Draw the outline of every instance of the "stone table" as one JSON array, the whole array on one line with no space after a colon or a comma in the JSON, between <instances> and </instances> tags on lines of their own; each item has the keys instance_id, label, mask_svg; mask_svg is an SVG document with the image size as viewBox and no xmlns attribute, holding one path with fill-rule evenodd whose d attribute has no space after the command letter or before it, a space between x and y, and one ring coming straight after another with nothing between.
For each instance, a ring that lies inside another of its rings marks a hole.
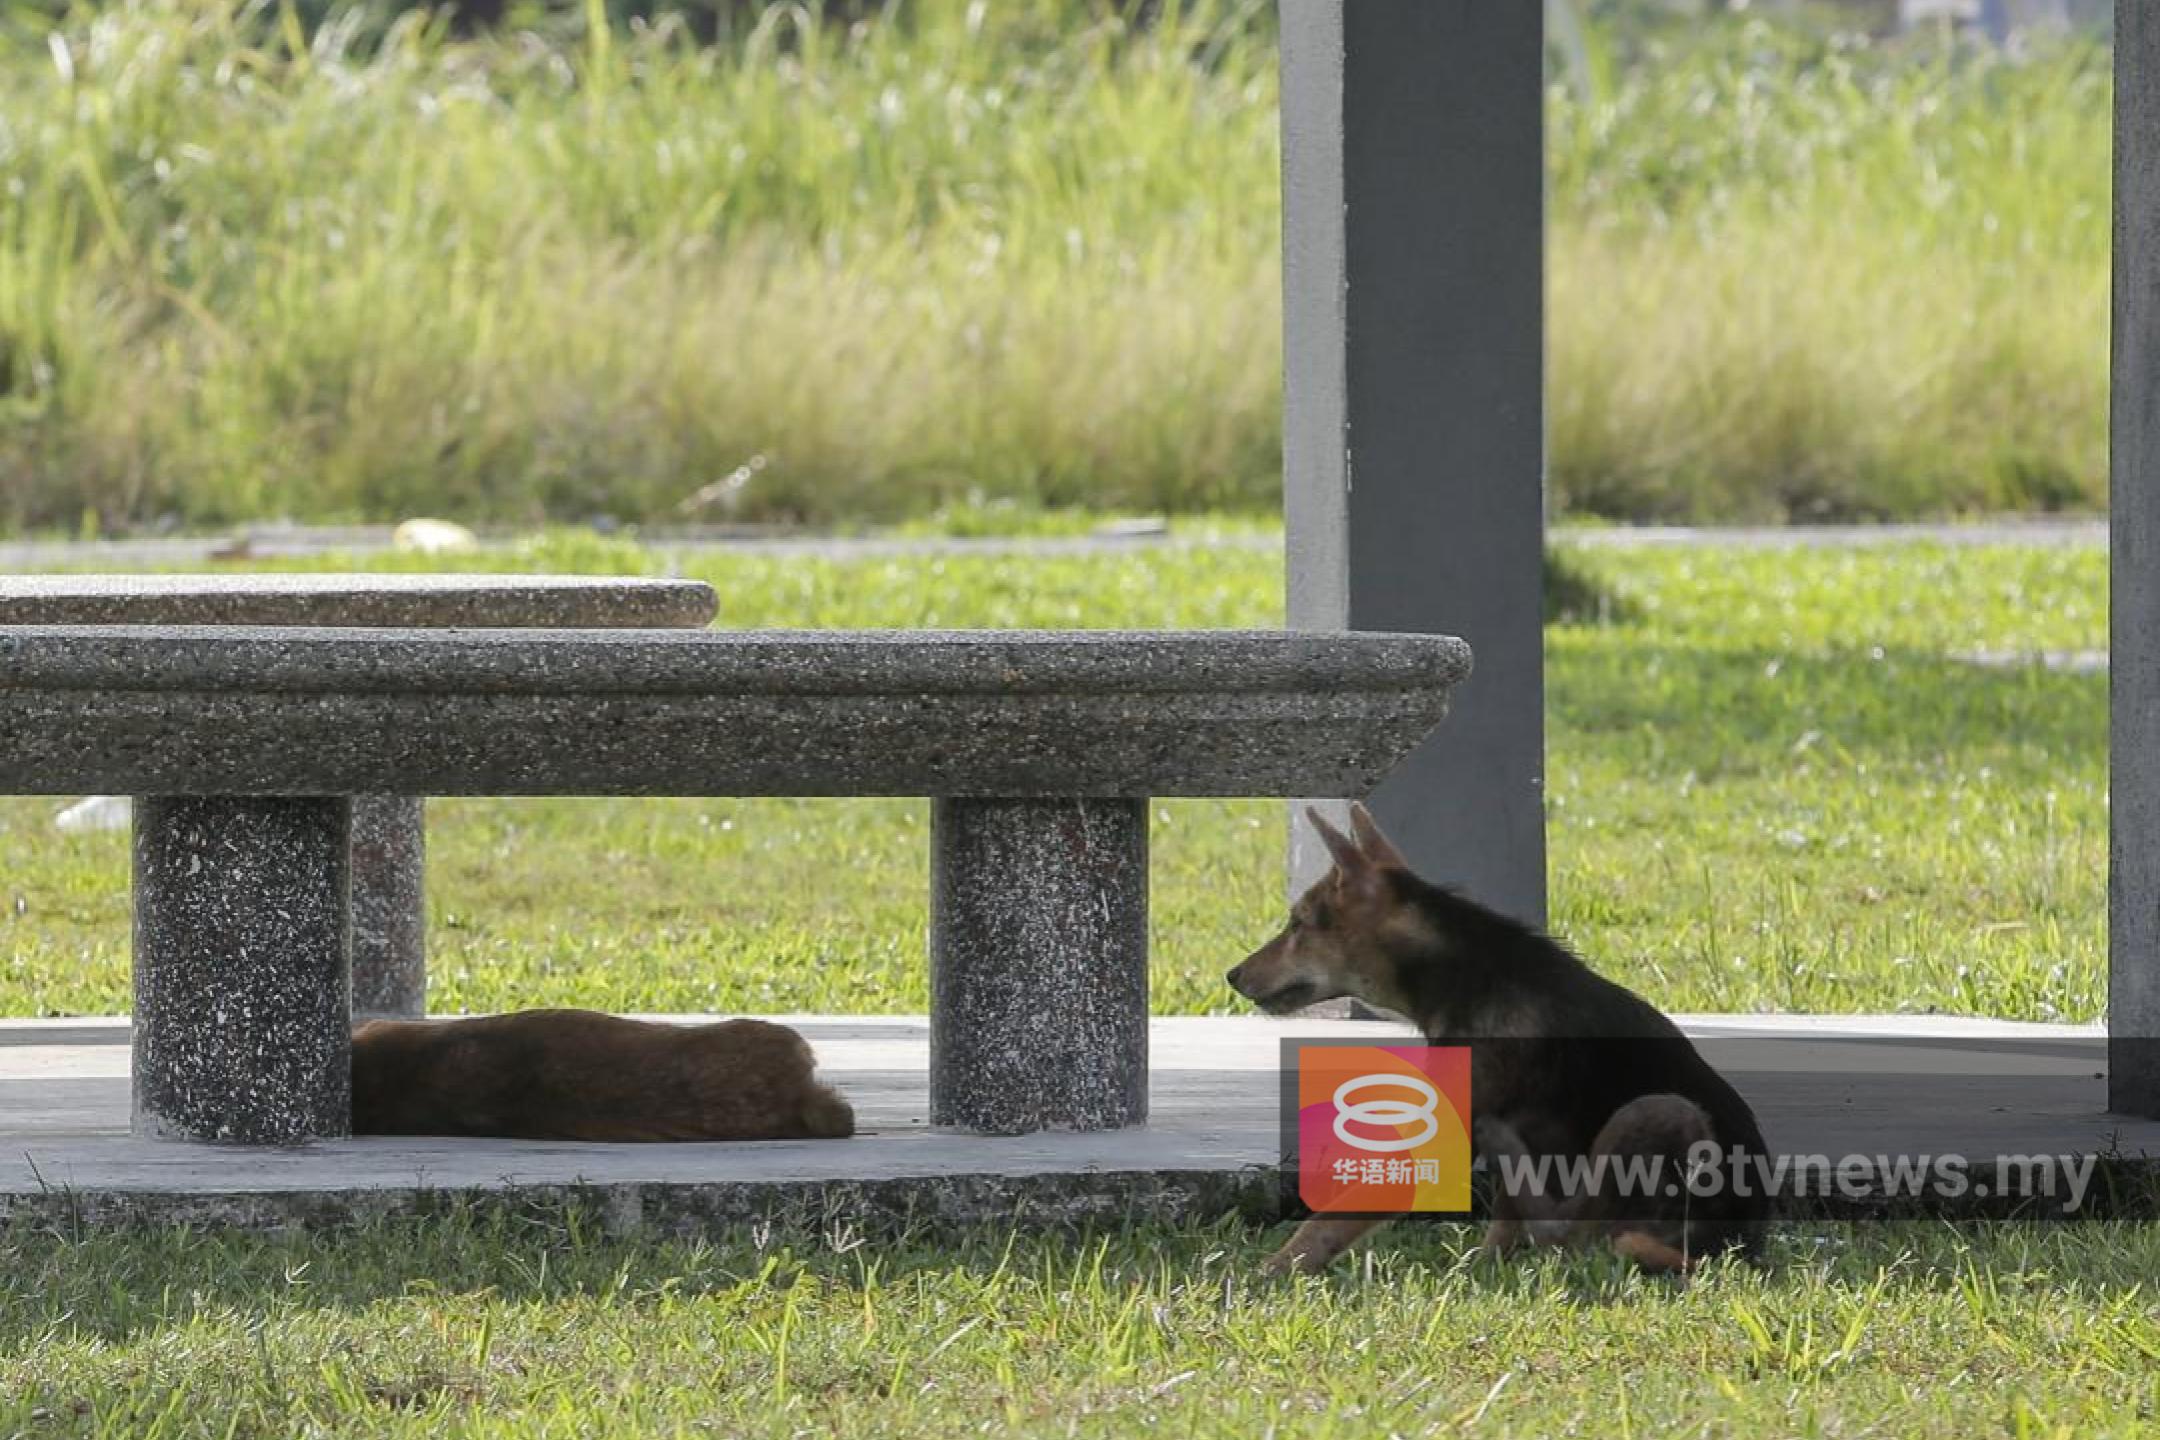
<instances>
[{"instance_id":1,"label":"stone table","mask_svg":"<svg viewBox=\"0 0 2160 1440\"><path fill-rule=\"evenodd\" d=\"M705 583L643 578L481 574L252 574L96 574L0 575L0 626L51 625L290 626L429 628L703 628L718 610L715 594ZM351 800L351 1014L357 1018L418 1016L425 1010L424 802L414 794L358 795ZM137 849L137 896L162 903L156 879L159 861Z\"/></svg>"}]
</instances>

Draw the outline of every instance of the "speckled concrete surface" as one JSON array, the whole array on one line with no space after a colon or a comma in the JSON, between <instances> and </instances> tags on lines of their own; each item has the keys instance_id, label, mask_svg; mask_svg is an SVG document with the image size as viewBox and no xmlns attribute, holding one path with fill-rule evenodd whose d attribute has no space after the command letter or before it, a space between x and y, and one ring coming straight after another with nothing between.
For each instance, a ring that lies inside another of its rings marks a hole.
<instances>
[{"instance_id":1,"label":"speckled concrete surface","mask_svg":"<svg viewBox=\"0 0 2160 1440\"><path fill-rule=\"evenodd\" d=\"M932 1123L1003 1135L1047 1128L1106 1129L1138 1123L1148 1114L1148 820L1145 800L940 799L932 815L930 1104Z\"/></svg>"},{"instance_id":2,"label":"speckled concrete surface","mask_svg":"<svg viewBox=\"0 0 2160 1440\"><path fill-rule=\"evenodd\" d=\"M90 624L309 626L704 627L716 614L717 595L704 583L636 578L503 575L167 575L74 574L47 576L0 576L0 626ZM352 862L352 969L354 1013L364 1018L423 1014L426 994L423 802L400 796L362 796L355 799Z\"/></svg>"},{"instance_id":3,"label":"speckled concrete surface","mask_svg":"<svg viewBox=\"0 0 2160 1440\"><path fill-rule=\"evenodd\" d=\"M1287 632L606 632L134 627L0 627L0 791L242 796L411 794L926 795L940 798L934 984L941 1023L936 1092L940 1121L1006 1133L1057 1125L1110 1128L1145 1114L1146 884L1144 799L1154 795L1361 795L1444 718L1450 688L1469 671L1468 648L1451 637ZM143 1126L262 1137L333 1133L254 1113L219 1118L189 1102L185 1122L145 1108ZM153 944L182 882L165 878L160 903L139 906L138 951L157 955L223 939L202 926ZM250 1089L284 1070L260 1049L229 1060L226 1081ZM171 1050L188 1021L159 1013L156 1035ZM237 801L219 801L236 830L254 813Z\"/></svg>"},{"instance_id":4,"label":"speckled concrete surface","mask_svg":"<svg viewBox=\"0 0 2160 1440\"><path fill-rule=\"evenodd\" d=\"M349 1133L348 849L349 799L264 799L145 797L136 807L134 838L134 1124L137 1134L247 1144L282 1144Z\"/></svg>"},{"instance_id":5,"label":"speckled concrete surface","mask_svg":"<svg viewBox=\"0 0 2160 1440\"><path fill-rule=\"evenodd\" d=\"M864 1133L850 1141L650 1146L385 1139L334 1140L282 1151L132 1139L127 1132L128 1026L117 1020L0 1021L0 1213L100 1224L152 1219L263 1226L331 1223L432 1210L450 1202L529 1204L576 1197L623 1222L682 1229L767 1215L862 1227L882 1220L948 1223L1195 1216L1274 1203L1279 1049L1284 1037L1386 1039L1404 1034L1401 1025L1168 1016L1151 1022L1152 1107L1148 1125L1125 1130L995 1137L940 1133L927 1128L927 1022L919 1017L789 1017L816 1048L822 1073L855 1103ZM2104 1114L2104 1038L2097 1027L2023 1025L1942 1017L1711 1017L1682 1020L1756 1107L1773 1148L1786 1151L2160 1155L2160 1124Z\"/></svg>"},{"instance_id":6,"label":"speckled concrete surface","mask_svg":"<svg viewBox=\"0 0 2160 1440\"><path fill-rule=\"evenodd\" d=\"M426 978L424 801L414 797L369 795L353 797L350 849L351 1012L354 1019L419 1017L425 1013Z\"/></svg>"},{"instance_id":7,"label":"speckled concrete surface","mask_svg":"<svg viewBox=\"0 0 2160 1440\"><path fill-rule=\"evenodd\" d=\"M1008 1133L1054 1124L1111 1127L1143 1114L1147 870L1142 802L1152 795L1358 796L1439 723L1470 654L1451 637L1279 632L699 632L0 626L0 792L247 796L413 794L920 795L987 802L944 809L938 849L936 1003L944 1022L936 1091L941 1119ZM260 1115L227 1119L191 1109L184 1133L275 1134L278 1122ZM141 907L138 950L173 953L148 939L174 904ZM230 1073L253 1086L280 1068L233 1058ZM223 801L235 827L251 812Z\"/></svg>"},{"instance_id":8,"label":"speckled concrete surface","mask_svg":"<svg viewBox=\"0 0 2160 1440\"><path fill-rule=\"evenodd\" d=\"M1064 796L1359 795L1444 718L1449 691L1469 670L1468 647L1444 636L1264 632L762 632L0 628L0 793L878 795Z\"/></svg>"},{"instance_id":9,"label":"speckled concrete surface","mask_svg":"<svg viewBox=\"0 0 2160 1440\"><path fill-rule=\"evenodd\" d=\"M497 574L243 574L203 575L57 574L53 575L0 575L0 625L90 625L259 626L631 628L699 627L710 623L717 612L717 594L703 582L665 579Z\"/></svg>"}]
</instances>

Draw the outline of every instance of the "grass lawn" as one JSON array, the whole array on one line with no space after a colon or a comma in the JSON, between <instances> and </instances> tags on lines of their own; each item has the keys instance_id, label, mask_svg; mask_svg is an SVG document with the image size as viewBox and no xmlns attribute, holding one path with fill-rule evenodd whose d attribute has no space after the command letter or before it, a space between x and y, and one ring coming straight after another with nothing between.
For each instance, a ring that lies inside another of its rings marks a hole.
<instances>
[{"instance_id":1,"label":"grass lawn","mask_svg":"<svg viewBox=\"0 0 2160 1440\"><path fill-rule=\"evenodd\" d=\"M741 1235L706 1243L611 1240L562 1218L445 1220L336 1236L231 1237L172 1231L122 1238L0 1234L0 1432L148 1437L351 1435L859 1435L1050 1434L1667 1436L2151 1435L2160 1423L2160 1337L2151 1278L2160 1268L2160 1226L2087 1224L1961 1230L1920 1225L1787 1235L1769 1271L1721 1270L1678 1290L1593 1259L1469 1264L1461 1227L1399 1226L1344 1274L1274 1286L1253 1278L1266 1236L1239 1224L1092 1237L968 1233L862 1243L841 1235L758 1246Z\"/></svg>"},{"instance_id":2,"label":"grass lawn","mask_svg":"<svg viewBox=\"0 0 2160 1440\"><path fill-rule=\"evenodd\" d=\"M576 1214L451 1218L315 1236L0 1232L0 1433L124 1436L1129 1433L1229 1435L2140 1435L2160 1428L2160 1225L1795 1227L1778 1237L1767 1272L1716 1271L1683 1291L1593 1258L1472 1266L1459 1227L1398 1227L1342 1275L1269 1287L1252 1276L1272 1237L1240 1223L1106 1235L714 1236L701 1243L609 1238ZM2105 557L2066 549L1910 547L1856 552L1567 552L1603 621L1565 620L1551 629L1551 821L1557 925L1605 967L1672 1008L1927 1009L2091 1019L2103 995L2105 679L1957 664L1953 651L2088 648L2104 641ZM567 1003L660 1009L881 1011L924 1007L924 807L913 802L445 802L434 808L434 972L440 1009ZM1279 562L1263 551L1185 550L1067 558L814 561L731 556L696 560L735 625L1237 625L1278 619ZM50 800L0 800L0 1009L12 1015L117 1010L126 997L124 844L50 832ZM1218 975L1279 913L1281 808L1272 802L1163 804L1156 819L1156 1004L1171 1012L1232 1008ZM559 538L526 546L516 563L543 568L655 570L661 558L628 545Z\"/></svg>"},{"instance_id":3,"label":"grass lawn","mask_svg":"<svg viewBox=\"0 0 2160 1440\"><path fill-rule=\"evenodd\" d=\"M1550 799L1555 926L1602 966L1672 1009L1939 1011L2092 1020L2104 1001L2105 678L1960 664L1954 651L2086 648L2105 643L2105 556L2060 548L1904 548L1850 552L1570 552L1569 566L1607 600L1604 623L1560 623L1550 631ZM893 1012L925 1009L926 805L912 801L458 801L438 802L431 831L434 1005L449 1011L567 1003L646 1010ZM1069 557L818 560L717 555L686 566L717 586L728 625L1224 626L1278 621L1280 563L1265 551L1186 549ZM127 1006L125 839L54 834L51 800L0 799L0 1014L116 1012ZM1155 1004L1167 1013L1236 1009L1220 976L1280 915L1282 808L1273 802L1162 802L1155 821ZM512 563L587 570L659 568L662 558L629 545L561 537L528 545Z\"/></svg>"}]
</instances>

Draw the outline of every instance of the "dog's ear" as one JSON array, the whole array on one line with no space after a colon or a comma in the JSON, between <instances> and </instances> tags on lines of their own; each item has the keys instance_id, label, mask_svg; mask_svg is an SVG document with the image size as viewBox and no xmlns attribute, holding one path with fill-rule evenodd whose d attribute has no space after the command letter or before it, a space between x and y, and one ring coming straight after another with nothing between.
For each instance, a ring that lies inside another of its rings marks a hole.
<instances>
[{"instance_id":1,"label":"dog's ear","mask_svg":"<svg viewBox=\"0 0 2160 1440\"><path fill-rule=\"evenodd\" d=\"M1365 856L1376 866L1409 870L1409 864L1394 844L1381 830L1363 802L1354 802L1350 810L1353 832L1357 842Z\"/></svg>"},{"instance_id":2,"label":"dog's ear","mask_svg":"<svg viewBox=\"0 0 2160 1440\"><path fill-rule=\"evenodd\" d=\"M1355 841L1335 827L1314 807L1308 806L1305 813L1309 823L1325 844L1338 870L1347 876L1360 874L1370 868L1370 863Z\"/></svg>"}]
</instances>

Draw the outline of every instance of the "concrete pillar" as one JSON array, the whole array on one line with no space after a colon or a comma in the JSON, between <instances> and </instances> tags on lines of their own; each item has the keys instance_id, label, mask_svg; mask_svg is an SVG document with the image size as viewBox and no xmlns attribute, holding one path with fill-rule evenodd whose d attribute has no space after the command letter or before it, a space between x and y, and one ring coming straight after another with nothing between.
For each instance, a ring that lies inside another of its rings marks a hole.
<instances>
[{"instance_id":1,"label":"concrete pillar","mask_svg":"<svg viewBox=\"0 0 2160 1440\"><path fill-rule=\"evenodd\" d=\"M1147 1114L1148 942L1148 821L1144 799L949 799L932 803L930 1115L932 1125L997 1134L1053 1129L1098 1130L1140 1124Z\"/></svg>"},{"instance_id":2,"label":"concrete pillar","mask_svg":"<svg viewBox=\"0 0 2160 1440\"><path fill-rule=\"evenodd\" d=\"M2160 1118L2160 7L2149 0L2119 0L2116 6L2111 450L2110 907L2110 1105L2119 1112Z\"/></svg>"},{"instance_id":3,"label":"concrete pillar","mask_svg":"<svg viewBox=\"0 0 2160 1440\"><path fill-rule=\"evenodd\" d=\"M348 945L348 800L145 797L136 806L134 840L135 895L133 1057L133 1129L137 1135L254 1144L291 1144L350 1132Z\"/></svg>"},{"instance_id":4,"label":"concrete pillar","mask_svg":"<svg viewBox=\"0 0 2160 1440\"><path fill-rule=\"evenodd\" d=\"M1542 608L1543 476L1543 5L1485 0L1282 0L1285 341L1285 442L1289 620L1296 628L1447 632L1470 642L1476 670L1456 692L1449 724L1393 772L1371 800L1377 816L1419 869L1531 923L1544 920ZM1324 852L1294 827L1293 874L1306 879L1324 866Z\"/></svg>"},{"instance_id":5,"label":"concrete pillar","mask_svg":"<svg viewBox=\"0 0 2160 1440\"><path fill-rule=\"evenodd\" d=\"M424 876L425 872L424 801L413 797L365 796L353 800L351 868L352 957L352 1014L355 1021L376 1018L417 1018L425 1013L426 978Z\"/></svg>"},{"instance_id":6,"label":"concrete pillar","mask_svg":"<svg viewBox=\"0 0 2160 1440\"><path fill-rule=\"evenodd\" d=\"M426 982L425 845L424 801L416 797L362 796L353 799L350 902L352 927L351 978L353 1019L418 1018L425 1014Z\"/></svg>"}]
</instances>

